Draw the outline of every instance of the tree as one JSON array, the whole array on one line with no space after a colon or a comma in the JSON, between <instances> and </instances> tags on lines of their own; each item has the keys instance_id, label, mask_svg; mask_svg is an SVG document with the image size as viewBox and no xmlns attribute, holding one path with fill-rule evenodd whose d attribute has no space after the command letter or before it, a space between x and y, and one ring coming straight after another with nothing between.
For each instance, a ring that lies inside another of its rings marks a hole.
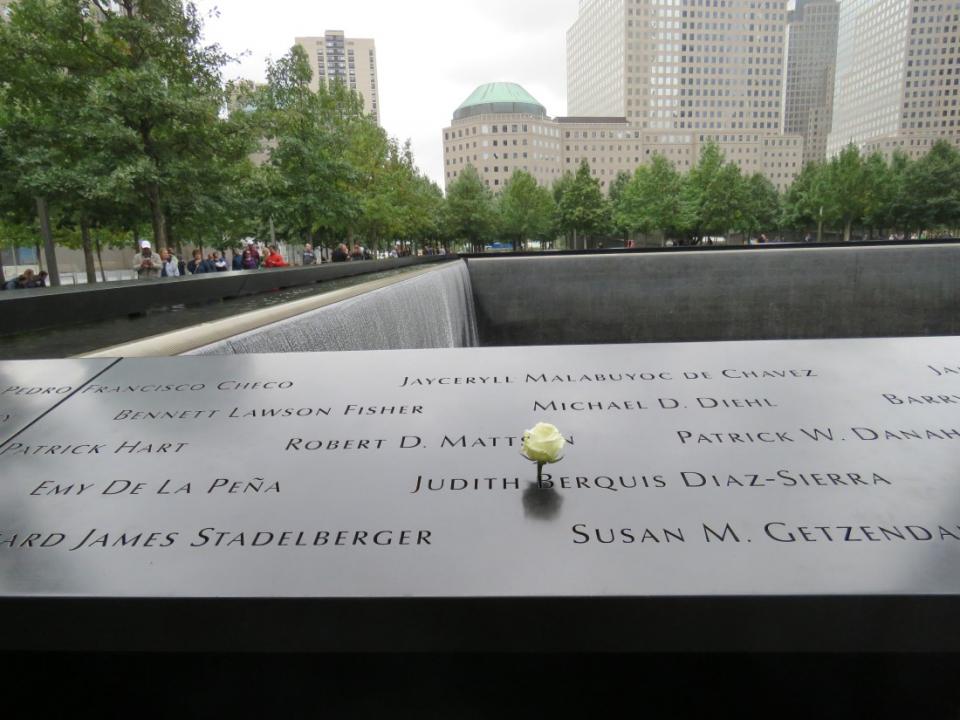
<instances>
[{"instance_id":1,"label":"tree","mask_svg":"<svg viewBox=\"0 0 960 720\"><path fill-rule=\"evenodd\" d=\"M482 252L486 242L493 237L497 221L492 194L482 181L473 164L466 166L448 187L444 213L446 234L453 238L466 240L474 252Z\"/></svg>"},{"instance_id":2,"label":"tree","mask_svg":"<svg viewBox=\"0 0 960 720\"><path fill-rule=\"evenodd\" d=\"M5 154L14 170L9 192L23 200L29 197L35 206L52 285L59 285L49 201L70 196L85 179L78 171L78 165L87 149L88 130L81 121L70 123L84 109L90 74L89 63L70 41L74 35L85 33L85 19L79 7L64 3L49 3L42 0L24 0L13 7L8 21L0 23L0 94L3 102L0 121Z\"/></svg>"},{"instance_id":3,"label":"tree","mask_svg":"<svg viewBox=\"0 0 960 720\"><path fill-rule=\"evenodd\" d=\"M779 193L771 181L760 173L756 173L743 180L744 184L742 192L742 207L736 228L748 238L764 231L768 231L778 226L781 218L781 209Z\"/></svg>"},{"instance_id":4,"label":"tree","mask_svg":"<svg viewBox=\"0 0 960 720\"><path fill-rule=\"evenodd\" d=\"M685 177L681 194L681 216L684 227L695 243L699 244L703 237L725 235L731 228L742 227L746 190L738 165L725 163L723 154L714 142L705 144L698 162Z\"/></svg>"},{"instance_id":5,"label":"tree","mask_svg":"<svg viewBox=\"0 0 960 720\"><path fill-rule=\"evenodd\" d=\"M498 200L498 209L500 217L500 229L512 242L515 251L529 239L547 239L553 226L554 202L549 191L539 185L532 175L522 170L516 170L503 188Z\"/></svg>"},{"instance_id":6,"label":"tree","mask_svg":"<svg viewBox=\"0 0 960 720\"><path fill-rule=\"evenodd\" d=\"M622 214L617 212L618 207L622 204L625 192L630 183L633 176L629 173L625 171L619 171L615 178L610 184L608 191L608 196L610 207L611 216L610 221L613 232L626 241L631 230L623 221L624 219Z\"/></svg>"},{"instance_id":7,"label":"tree","mask_svg":"<svg viewBox=\"0 0 960 720\"><path fill-rule=\"evenodd\" d=\"M238 143L233 130L226 131L219 114L225 101L219 73L227 58L218 47L201 45L201 24L194 4L172 0L22 0L15 4L8 22L0 25L0 83L6 87L6 140L17 149L19 193L34 197L54 282L53 225L67 225L78 230L87 263L88 280L94 281L91 228L127 222L129 229L141 223L140 203L147 205L156 246L167 245L171 213L189 224L192 217L209 223L215 209L223 206L217 194L237 175L226 167L245 160L249 142Z\"/></svg>"},{"instance_id":8,"label":"tree","mask_svg":"<svg viewBox=\"0 0 960 720\"><path fill-rule=\"evenodd\" d=\"M794 180L784 197L782 213L784 225L800 230L815 226L817 230L816 240L821 243L825 218L833 213L831 208L834 198L830 190L829 167L823 163L808 163Z\"/></svg>"},{"instance_id":9,"label":"tree","mask_svg":"<svg viewBox=\"0 0 960 720\"><path fill-rule=\"evenodd\" d=\"M443 240L445 247L447 238L442 223L442 216L444 204L443 192L435 183L416 169L411 181L411 193L409 199L409 223L406 229L407 236L418 239L436 241Z\"/></svg>"},{"instance_id":10,"label":"tree","mask_svg":"<svg viewBox=\"0 0 960 720\"><path fill-rule=\"evenodd\" d=\"M617 221L630 231L643 233L660 232L667 238L678 232L681 209L680 198L682 186L682 178L669 160L659 154L655 154L650 163L638 167L615 207L614 213Z\"/></svg>"},{"instance_id":11,"label":"tree","mask_svg":"<svg viewBox=\"0 0 960 720\"><path fill-rule=\"evenodd\" d=\"M868 157L864 164L864 181L865 185L863 223L869 229L871 236L876 229L883 237L885 229L893 226L896 218L893 214L894 203L897 192L897 181L893 169L879 152L875 152Z\"/></svg>"},{"instance_id":12,"label":"tree","mask_svg":"<svg viewBox=\"0 0 960 720\"><path fill-rule=\"evenodd\" d=\"M902 231L904 235L909 236L911 227L916 227L915 220L919 217L918 203L919 199L912 196L908 184L908 179L912 162L908 156L898 150L892 154L889 165L891 189L890 227Z\"/></svg>"},{"instance_id":13,"label":"tree","mask_svg":"<svg viewBox=\"0 0 960 720\"><path fill-rule=\"evenodd\" d=\"M560 229L573 234L574 250L582 242L585 249L589 240L607 233L610 228L611 216L609 204L602 194L599 181L592 176L589 165L584 159L570 182L564 184L561 196L557 204Z\"/></svg>"},{"instance_id":14,"label":"tree","mask_svg":"<svg viewBox=\"0 0 960 720\"><path fill-rule=\"evenodd\" d=\"M254 103L268 145L269 159L263 182L270 194L268 213L305 242L318 242L322 236L350 236L362 212L361 199L374 182L373 169L383 163L386 153L386 144L371 121L364 117L360 97L337 82L329 90L324 87L315 92L309 88L312 74L305 50L295 45L286 56L268 66L268 84L257 92Z\"/></svg>"},{"instance_id":15,"label":"tree","mask_svg":"<svg viewBox=\"0 0 960 720\"><path fill-rule=\"evenodd\" d=\"M960 226L960 186L957 179L960 175L960 153L946 141L941 140L936 143L927 154L909 166L906 175L906 192L913 198L916 204L913 215L913 229L917 230L918 237L922 237L926 229L954 229Z\"/></svg>"},{"instance_id":16,"label":"tree","mask_svg":"<svg viewBox=\"0 0 960 720\"><path fill-rule=\"evenodd\" d=\"M843 242L850 242L853 225L862 221L867 208L867 178L863 160L857 147L851 143L829 162L829 191L832 201L829 206L830 210L830 220L843 228Z\"/></svg>"},{"instance_id":17,"label":"tree","mask_svg":"<svg viewBox=\"0 0 960 720\"><path fill-rule=\"evenodd\" d=\"M94 24L96 29L83 44L89 54L97 58L100 66L94 89L101 112L127 130L131 138L131 149L139 160L134 184L147 201L156 247L168 246L167 217L164 211L164 193L177 187L185 166L204 166L215 158L217 147L207 141L211 135L201 131L217 124L225 100L220 71L229 59L217 45L202 45L202 25L194 3L177 0L89 0L100 16Z\"/></svg>"}]
</instances>

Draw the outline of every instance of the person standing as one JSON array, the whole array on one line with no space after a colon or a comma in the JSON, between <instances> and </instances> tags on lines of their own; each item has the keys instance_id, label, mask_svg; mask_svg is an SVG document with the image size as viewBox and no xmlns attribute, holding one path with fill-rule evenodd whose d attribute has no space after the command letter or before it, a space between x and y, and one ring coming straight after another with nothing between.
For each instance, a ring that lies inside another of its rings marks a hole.
<instances>
[{"instance_id":1,"label":"person standing","mask_svg":"<svg viewBox=\"0 0 960 720\"><path fill-rule=\"evenodd\" d=\"M140 242L140 253L135 256L133 263L133 269L137 273L138 279L154 279L160 276L162 263L161 259L152 249L151 243L145 239Z\"/></svg>"},{"instance_id":2,"label":"person standing","mask_svg":"<svg viewBox=\"0 0 960 720\"><path fill-rule=\"evenodd\" d=\"M172 254L169 248L167 248L161 251L161 268L160 277L179 277L180 273L179 264L176 256Z\"/></svg>"},{"instance_id":3,"label":"person standing","mask_svg":"<svg viewBox=\"0 0 960 720\"><path fill-rule=\"evenodd\" d=\"M259 266L257 259L251 246L248 245L243 251L241 258L240 269L243 270L256 270Z\"/></svg>"},{"instance_id":4,"label":"person standing","mask_svg":"<svg viewBox=\"0 0 960 720\"><path fill-rule=\"evenodd\" d=\"M312 246L309 242L304 247L302 259L302 264L305 266L313 265L317 264L317 258Z\"/></svg>"},{"instance_id":5,"label":"person standing","mask_svg":"<svg viewBox=\"0 0 960 720\"><path fill-rule=\"evenodd\" d=\"M216 270L215 269L210 261L203 259L201 250L195 249L191 260L187 265L187 269L190 274L203 274L213 272Z\"/></svg>"},{"instance_id":6,"label":"person standing","mask_svg":"<svg viewBox=\"0 0 960 720\"><path fill-rule=\"evenodd\" d=\"M288 267L288 265L278 250L276 246L271 245L268 249L268 254L264 262L264 267L269 268L279 268Z\"/></svg>"},{"instance_id":7,"label":"person standing","mask_svg":"<svg viewBox=\"0 0 960 720\"><path fill-rule=\"evenodd\" d=\"M256 264L256 268L259 268L262 262L262 255L254 241L248 239L246 247L250 252L251 256L254 260ZM249 269L245 263L244 265L244 269Z\"/></svg>"}]
</instances>

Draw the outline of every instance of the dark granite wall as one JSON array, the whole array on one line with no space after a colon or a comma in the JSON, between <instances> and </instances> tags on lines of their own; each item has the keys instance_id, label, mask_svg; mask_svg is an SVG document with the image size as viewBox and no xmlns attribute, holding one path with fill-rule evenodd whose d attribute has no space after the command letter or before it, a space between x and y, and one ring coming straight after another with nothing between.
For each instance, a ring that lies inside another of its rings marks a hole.
<instances>
[{"instance_id":1,"label":"dark granite wall","mask_svg":"<svg viewBox=\"0 0 960 720\"><path fill-rule=\"evenodd\" d=\"M946 245L771 248L740 251L616 254L468 259L481 345L533 345L734 340L950 335L960 333L960 245Z\"/></svg>"}]
</instances>

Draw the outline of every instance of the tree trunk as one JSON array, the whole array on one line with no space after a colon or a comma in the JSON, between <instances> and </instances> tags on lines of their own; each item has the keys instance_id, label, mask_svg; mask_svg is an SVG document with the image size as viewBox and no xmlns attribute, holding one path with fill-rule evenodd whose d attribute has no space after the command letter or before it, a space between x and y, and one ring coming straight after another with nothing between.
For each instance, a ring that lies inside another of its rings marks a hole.
<instances>
[{"instance_id":1,"label":"tree trunk","mask_svg":"<svg viewBox=\"0 0 960 720\"><path fill-rule=\"evenodd\" d=\"M820 218L817 225L817 243L822 243L823 227L823 222Z\"/></svg>"},{"instance_id":2,"label":"tree trunk","mask_svg":"<svg viewBox=\"0 0 960 720\"><path fill-rule=\"evenodd\" d=\"M2 253L2 248L0 248L0 289L6 281L5 279L3 262Z\"/></svg>"},{"instance_id":3,"label":"tree trunk","mask_svg":"<svg viewBox=\"0 0 960 720\"><path fill-rule=\"evenodd\" d=\"M106 279L104 267L102 257L101 247L101 243L99 237L95 237L96 252L100 267L101 279L104 284L107 280Z\"/></svg>"},{"instance_id":4,"label":"tree trunk","mask_svg":"<svg viewBox=\"0 0 960 720\"><path fill-rule=\"evenodd\" d=\"M82 245L83 251L87 282L89 284L93 284L97 283L95 262L89 228L85 221L81 221L80 225Z\"/></svg>"},{"instance_id":5,"label":"tree trunk","mask_svg":"<svg viewBox=\"0 0 960 720\"><path fill-rule=\"evenodd\" d=\"M148 202L150 206L152 227L154 240L154 249L158 252L167 246L166 224L160 199L159 185L156 183L151 183L147 188L147 192Z\"/></svg>"},{"instance_id":6,"label":"tree trunk","mask_svg":"<svg viewBox=\"0 0 960 720\"><path fill-rule=\"evenodd\" d=\"M38 217L40 225L41 236L44 244L44 253L46 258L50 282L50 286L59 286L60 282L54 242L50 225L49 208L46 198L38 197L36 201Z\"/></svg>"},{"instance_id":7,"label":"tree trunk","mask_svg":"<svg viewBox=\"0 0 960 720\"><path fill-rule=\"evenodd\" d=\"M844 229L844 234L843 239L846 244L850 242L852 226L852 219L850 219L845 222Z\"/></svg>"},{"instance_id":8,"label":"tree trunk","mask_svg":"<svg viewBox=\"0 0 960 720\"><path fill-rule=\"evenodd\" d=\"M169 219L164 214L164 221L167 245L167 246L172 248L178 259L183 259L184 255L183 252L182 241L174 231L172 224Z\"/></svg>"}]
</instances>

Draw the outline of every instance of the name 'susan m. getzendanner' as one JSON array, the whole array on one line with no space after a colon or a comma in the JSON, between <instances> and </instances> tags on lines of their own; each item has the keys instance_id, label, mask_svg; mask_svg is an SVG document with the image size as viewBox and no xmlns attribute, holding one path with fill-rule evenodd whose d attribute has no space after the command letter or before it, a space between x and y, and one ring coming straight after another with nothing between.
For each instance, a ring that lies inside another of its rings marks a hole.
<instances>
[{"instance_id":1,"label":"name 'susan m. getzendanner'","mask_svg":"<svg viewBox=\"0 0 960 720\"><path fill-rule=\"evenodd\" d=\"M760 540L781 544L804 543L836 544L960 542L960 524L952 525L911 523L903 524L893 522L880 525L808 524L800 525L779 521L768 521L759 525ZM742 527L734 527L731 523L709 525L705 523L693 531L678 527L601 527L582 522L571 525L572 542L576 545L655 545L687 542L694 539L707 543L740 545L754 541Z\"/></svg>"}]
</instances>

